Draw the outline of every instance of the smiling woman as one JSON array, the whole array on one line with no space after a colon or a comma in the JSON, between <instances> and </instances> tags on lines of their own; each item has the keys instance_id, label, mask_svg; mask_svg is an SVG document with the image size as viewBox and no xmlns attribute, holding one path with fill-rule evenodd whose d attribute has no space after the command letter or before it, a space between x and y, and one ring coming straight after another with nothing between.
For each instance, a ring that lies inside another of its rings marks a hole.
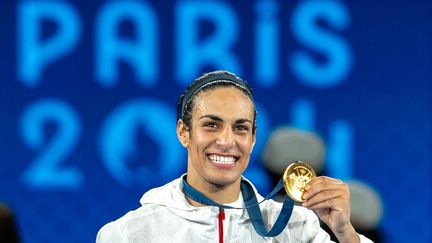
<instances>
[{"instance_id":1,"label":"smiling woman","mask_svg":"<svg viewBox=\"0 0 432 243\"><path fill-rule=\"evenodd\" d=\"M187 182L192 186L200 191L205 192L206 196L221 204L235 202L238 198L240 189L238 186L242 175L248 164L250 155L255 143L255 108L249 90L245 87L241 88L233 82L221 82L217 80L212 84L192 95L193 103L188 108L187 114L191 114L187 121L180 118L177 124L177 131L179 139L184 147L188 149L188 173ZM222 72L218 74L229 75ZM229 78L235 79L235 75ZM185 102L186 106L191 102Z\"/></svg>"},{"instance_id":2,"label":"smiling woman","mask_svg":"<svg viewBox=\"0 0 432 243\"><path fill-rule=\"evenodd\" d=\"M256 110L251 90L246 82L231 73L224 71L215 71L196 78L180 97L177 109L177 138L188 151L187 174L163 186L146 192L141 199L141 207L104 226L98 233L96 242L199 242L273 242L330 242L330 236L319 227L318 217L309 209L314 209L321 219L328 225L340 242L371 242L366 238L357 234L350 221L349 195L348 186L339 180L327 177L319 177L309 182L303 195L303 207L295 206L286 199L283 204L271 200L263 200L251 183L241 176L247 167L256 139Z\"/></svg>"}]
</instances>

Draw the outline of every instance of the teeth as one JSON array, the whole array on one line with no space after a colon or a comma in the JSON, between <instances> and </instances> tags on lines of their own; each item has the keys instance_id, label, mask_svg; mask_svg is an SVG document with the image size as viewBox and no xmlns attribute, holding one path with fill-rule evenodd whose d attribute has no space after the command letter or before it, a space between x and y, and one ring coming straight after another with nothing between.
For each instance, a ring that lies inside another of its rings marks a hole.
<instances>
[{"instance_id":1,"label":"teeth","mask_svg":"<svg viewBox=\"0 0 432 243\"><path fill-rule=\"evenodd\" d=\"M212 162L219 164L233 164L235 162L235 158L230 156L222 156L214 155L210 155L209 158Z\"/></svg>"}]
</instances>

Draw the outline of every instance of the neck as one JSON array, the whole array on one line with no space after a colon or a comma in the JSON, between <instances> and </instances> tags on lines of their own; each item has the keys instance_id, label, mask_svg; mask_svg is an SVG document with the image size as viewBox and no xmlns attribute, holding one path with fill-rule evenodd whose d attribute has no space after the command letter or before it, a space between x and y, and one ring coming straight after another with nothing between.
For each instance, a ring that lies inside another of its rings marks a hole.
<instances>
[{"instance_id":1,"label":"neck","mask_svg":"<svg viewBox=\"0 0 432 243\"><path fill-rule=\"evenodd\" d=\"M188 176L186 180L189 185L200 192L208 198L220 204L225 204L234 202L238 200L240 191L240 179L234 183L227 185L217 185L207 182L199 182ZM195 201L188 197L185 199L193 206L199 207L207 205L202 204Z\"/></svg>"}]
</instances>

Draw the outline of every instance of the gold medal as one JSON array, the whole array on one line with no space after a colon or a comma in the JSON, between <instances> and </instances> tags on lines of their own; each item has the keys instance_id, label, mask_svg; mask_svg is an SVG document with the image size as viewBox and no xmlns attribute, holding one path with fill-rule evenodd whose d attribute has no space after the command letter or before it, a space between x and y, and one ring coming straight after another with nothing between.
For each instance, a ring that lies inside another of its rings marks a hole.
<instances>
[{"instance_id":1,"label":"gold medal","mask_svg":"<svg viewBox=\"0 0 432 243\"><path fill-rule=\"evenodd\" d=\"M316 178L316 174L311 166L305 163L300 161L296 161L296 162L289 165L286 169L283 176L283 181L285 190L292 199L297 202L305 202L302 198L303 193L305 190L305 185L315 178Z\"/></svg>"}]
</instances>

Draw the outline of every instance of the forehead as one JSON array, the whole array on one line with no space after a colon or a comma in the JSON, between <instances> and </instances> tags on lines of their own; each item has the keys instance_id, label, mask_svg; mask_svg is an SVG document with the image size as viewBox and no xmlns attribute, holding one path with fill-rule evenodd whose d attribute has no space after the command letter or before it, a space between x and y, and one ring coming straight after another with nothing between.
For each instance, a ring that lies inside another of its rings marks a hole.
<instances>
[{"instance_id":1,"label":"forehead","mask_svg":"<svg viewBox=\"0 0 432 243\"><path fill-rule=\"evenodd\" d=\"M217 115L221 117L229 117L243 119L248 119L252 120L254 113L254 107L251 98L245 94L237 88L230 86L232 87L218 87L214 89L206 90L196 95L195 102L195 107L192 114L194 116L198 115L199 116L209 114Z\"/></svg>"}]
</instances>

